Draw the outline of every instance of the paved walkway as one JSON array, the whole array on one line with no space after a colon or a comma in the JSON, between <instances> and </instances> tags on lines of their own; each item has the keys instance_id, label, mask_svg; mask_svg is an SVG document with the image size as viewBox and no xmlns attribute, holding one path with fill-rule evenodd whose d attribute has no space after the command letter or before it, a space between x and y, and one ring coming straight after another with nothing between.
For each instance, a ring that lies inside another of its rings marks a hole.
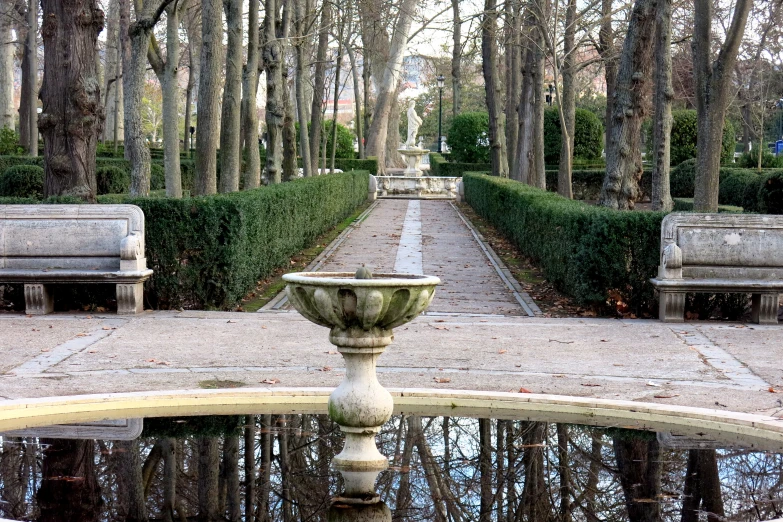
<instances>
[{"instance_id":1,"label":"paved walkway","mask_svg":"<svg viewBox=\"0 0 783 522\"><path fill-rule=\"evenodd\" d=\"M739 411L773 413L783 411L783 394L769 391L783 388L783 327L701 322L670 326L657 321L597 319L548 319L536 315L537 309L529 297L508 283L501 266L462 219L456 208L446 201L383 200L338 240L340 246L318 264L319 270L352 271L363 262L374 271L421 272L438 275L444 281L428 314L395 331L395 341L379 361L379 379L386 386L513 391L649 401ZM91 393L198 388L203 381L230 380L257 387L279 380L279 386L335 386L343 377L342 359L327 341L327 330L310 323L284 305L261 313L183 312L147 312L134 318L89 314L54 314L42 318L0 313L0 398L16 398Z\"/></svg>"}]
</instances>

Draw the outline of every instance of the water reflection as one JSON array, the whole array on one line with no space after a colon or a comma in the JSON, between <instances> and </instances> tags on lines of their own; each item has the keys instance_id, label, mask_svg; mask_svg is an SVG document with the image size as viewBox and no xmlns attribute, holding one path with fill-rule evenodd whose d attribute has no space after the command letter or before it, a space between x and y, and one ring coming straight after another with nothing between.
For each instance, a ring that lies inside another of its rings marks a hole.
<instances>
[{"instance_id":1,"label":"water reflection","mask_svg":"<svg viewBox=\"0 0 783 522\"><path fill-rule=\"evenodd\" d=\"M388 471L341 474L330 467L342 444L340 430L324 415L250 415L246 416L146 419L141 437L130 441L78 440L26 437L3 437L0 459L0 516L18 520L59 521L249 521L469 521L631 521L768 520L783 517L783 461L780 453L749 450L679 437L659 436L656 432L557 423L448 417L395 416L387 423L378 438L380 450L391 459Z\"/></svg>"}]
</instances>

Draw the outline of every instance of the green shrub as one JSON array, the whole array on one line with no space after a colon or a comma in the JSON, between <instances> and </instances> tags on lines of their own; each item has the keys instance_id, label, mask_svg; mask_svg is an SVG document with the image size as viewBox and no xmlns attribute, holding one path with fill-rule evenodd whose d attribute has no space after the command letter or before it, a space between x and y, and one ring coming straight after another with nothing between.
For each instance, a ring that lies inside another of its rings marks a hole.
<instances>
[{"instance_id":1,"label":"green shrub","mask_svg":"<svg viewBox=\"0 0 783 522\"><path fill-rule=\"evenodd\" d=\"M345 171L345 172L353 170L365 170L374 175L378 173L378 165L377 158L372 157L364 159L341 158L337 157L335 159L335 168Z\"/></svg>"},{"instance_id":2,"label":"green shrub","mask_svg":"<svg viewBox=\"0 0 783 522\"><path fill-rule=\"evenodd\" d=\"M183 191L192 191L194 186L195 172L195 164L194 160L188 159L181 159L180 164L181 182ZM261 164L263 169L264 162L263 157Z\"/></svg>"},{"instance_id":3,"label":"green shrub","mask_svg":"<svg viewBox=\"0 0 783 522\"><path fill-rule=\"evenodd\" d=\"M738 159L737 164L739 167L756 169L758 168L759 148L756 148L748 153L744 154ZM767 150L761 150L762 156L761 168L783 168L783 156L779 157L774 155Z\"/></svg>"},{"instance_id":4,"label":"green shrub","mask_svg":"<svg viewBox=\"0 0 783 522\"><path fill-rule=\"evenodd\" d=\"M603 127L599 118L593 113L584 109L576 108L575 115L574 148L573 154L575 161L579 159L583 162L593 161L600 159L603 146ZM545 109L544 120L544 136L545 160L546 164L558 165L562 143L559 110L556 106Z\"/></svg>"},{"instance_id":5,"label":"green shrub","mask_svg":"<svg viewBox=\"0 0 783 522\"><path fill-rule=\"evenodd\" d=\"M690 158L680 163L670 171L670 189L672 197L676 197L693 198L695 186L696 158Z\"/></svg>"},{"instance_id":6,"label":"green shrub","mask_svg":"<svg viewBox=\"0 0 783 522\"><path fill-rule=\"evenodd\" d=\"M354 159L356 156L353 146L354 142L354 135L352 131L342 124L337 123L337 147L335 153L336 158ZM327 120L323 122L323 132L326 133L327 140L326 145L326 152L327 158L331 158L332 142L332 120ZM320 153L323 155L323 151Z\"/></svg>"},{"instance_id":7,"label":"green shrub","mask_svg":"<svg viewBox=\"0 0 783 522\"><path fill-rule=\"evenodd\" d=\"M758 193L759 210L764 213L773 214L783 214L783 171L777 171L765 176Z\"/></svg>"},{"instance_id":8,"label":"green shrub","mask_svg":"<svg viewBox=\"0 0 783 522\"><path fill-rule=\"evenodd\" d=\"M720 204L741 207L746 211L751 212L757 212L759 209L759 190L763 182L765 176L757 171L748 169L724 169L721 169L721 178L719 188L719 200Z\"/></svg>"},{"instance_id":9,"label":"green shrub","mask_svg":"<svg viewBox=\"0 0 783 522\"><path fill-rule=\"evenodd\" d=\"M44 191L44 172L43 168L33 165L16 165L5 170L0 178L0 196L9 197L42 199Z\"/></svg>"},{"instance_id":10,"label":"green shrub","mask_svg":"<svg viewBox=\"0 0 783 522\"><path fill-rule=\"evenodd\" d=\"M164 166L158 163L153 162L151 165L151 169L150 190L164 190L166 181L165 180L165 170Z\"/></svg>"},{"instance_id":11,"label":"green shrub","mask_svg":"<svg viewBox=\"0 0 783 522\"><path fill-rule=\"evenodd\" d=\"M130 177L126 171L118 166L109 165L96 168L97 193L100 195L105 194L123 194L128 192L130 184Z\"/></svg>"},{"instance_id":12,"label":"green shrub","mask_svg":"<svg viewBox=\"0 0 783 522\"><path fill-rule=\"evenodd\" d=\"M572 170L572 188L574 199L581 200L595 200L599 198L606 172L605 167L597 169ZM652 192L652 179L650 170L644 170L639 185L641 199L645 199L650 197ZM548 191L557 192L558 186L558 170L555 168L545 170L546 178L546 187Z\"/></svg>"},{"instance_id":13,"label":"green shrub","mask_svg":"<svg viewBox=\"0 0 783 522\"><path fill-rule=\"evenodd\" d=\"M491 171L491 165L488 163L473 163L455 162L447 161L442 154L430 152L430 170L429 175L433 176L450 177L461 177L464 172L475 171Z\"/></svg>"},{"instance_id":14,"label":"green shrub","mask_svg":"<svg viewBox=\"0 0 783 522\"><path fill-rule=\"evenodd\" d=\"M7 127L0 129L0 155L24 154L24 150L19 143L19 135L14 130Z\"/></svg>"},{"instance_id":15,"label":"green shrub","mask_svg":"<svg viewBox=\"0 0 783 522\"><path fill-rule=\"evenodd\" d=\"M671 132L671 138L670 161L672 165L680 165L683 161L696 157L697 131L697 116L695 110L673 110L672 115L673 120ZM734 126L727 120L724 125L723 136L723 146L721 156L721 163L732 163L736 141Z\"/></svg>"},{"instance_id":16,"label":"green shrub","mask_svg":"<svg viewBox=\"0 0 783 522\"><path fill-rule=\"evenodd\" d=\"M453 117L447 136L448 145L451 150L451 159L457 163L481 163L488 164L490 160L489 155L489 118L486 112L466 112Z\"/></svg>"},{"instance_id":17,"label":"green shrub","mask_svg":"<svg viewBox=\"0 0 783 522\"><path fill-rule=\"evenodd\" d=\"M637 314L653 310L654 300L653 288L648 279L656 274L658 264L660 228L664 213L640 211L618 211L566 199L554 194L515 181L466 173L463 177L466 200L476 212L494 226L540 266L548 280L560 290L572 296L580 303L603 306L612 298L622 300Z\"/></svg>"}]
</instances>

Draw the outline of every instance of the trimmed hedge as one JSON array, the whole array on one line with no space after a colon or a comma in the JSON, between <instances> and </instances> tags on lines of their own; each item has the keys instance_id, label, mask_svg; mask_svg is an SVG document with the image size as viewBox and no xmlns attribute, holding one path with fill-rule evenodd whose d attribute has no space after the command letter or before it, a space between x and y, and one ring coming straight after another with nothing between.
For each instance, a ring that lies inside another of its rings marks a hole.
<instances>
[{"instance_id":1,"label":"trimmed hedge","mask_svg":"<svg viewBox=\"0 0 783 522\"><path fill-rule=\"evenodd\" d=\"M29 198L39 199L43 197L44 187L44 169L35 165L16 165L5 169L0 176L0 196L8 197Z\"/></svg>"},{"instance_id":2,"label":"trimmed hedge","mask_svg":"<svg viewBox=\"0 0 783 522\"><path fill-rule=\"evenodd\" d=\"M783 214L783 171L776 171L766 176L758 192L758 200L760 212L772 214Z\"/></svg>"},{"instance_id":3,"label":"trimmed hedge","mask_svg":"<svg viewBox=\"0 0 783 522\"><path fill-rule=\"evenodd\" d=\"M127 171L117 166L111 165L96 168L97 191L99 195L108 194L122 194L128 192L130 185L130 177Z\"/></svg>"},{"instance_id":4,"label":"trimmed hedge","mask_svg":"<svg viewBox=\"0 0 783 522\"><path fill-rule=\"evenodd\" d=\"M145 284L145 304L155 308L231 309L263 278L279 267L288 265L290 257L309 245L315 238L341 221L367 198L369 176L367 171L352 172L302 179L248 191L194 198L170 199L156 193L160 197L137 198L116 195L100 196L99 201L105 203L127 203L139 206L145 214L146 255L148 266L154 270L154 275ZM0 204L27 204L40 202L22 198L2 198ZM80 203L72 198L49 198L44 203Z\"/></svg>"},{"instance_id":5,"label":"trimmed hedge","mask_svg":"<svg viewBox=\"0 0 783 522\"><path fill-rule=\"evenodd\" d=\"M594 200L599 198L606 172L605 168L598 169L572 170L572 188L575 200ZM649 170L644 170L639 185L640 192L642 200L650 197L652 193L652 172ZM557 192L558 184L558 169L548 170L545 171L546 177L546 187L548 191Z\"/></svg>"},{"instance_id":6,"label":"trimmed hedge","mask_svg":"<svg viewBox=\"0 0 783 522\"><path fill-rule=\"evenodd\" d=\"M574 148L572 155L576 161L588 162L600 159L603 146L603 126L600 119L592 112L581 108L576 108L575 115ZM544 135L545 161L550 164L555 164L559 163L562 141L560 116L558 107L548 107L544 113Z\"/></svg>"},{"instance_id":7,"label":"trimmed hedge","mask_svg":"<svg viewBox=\"0 0 783 522\"><path fill-rule=\"evenodd\" d=\"M486 163L490 162L489 145L489 117L487 112L465 112L453 117L447 133L447 138L452 157L458 162L471 163Z\"/></svg>"},{"instance_id":8,"label":"trimmed hedge","mask_svg":"<svg viewBox=\"0 0 783 522\"><path fill-rule=\"evenodd\" d=\"M453 162L448 161L443 155L435 152L430 152L430 170L429 175L433 176L450 177L460 177L466 172L491 171L491 165L488 163L475 163Z\"/></svg>"},{"instance_id":9,"label":"trimmed hedge","mask_svg":"<svg viewBox=\"0 0 783 522\"><path fill-rule=\"evenodd\" d=\"M610 300L621 299L637 314L652 311L655 299L649 278L654 276L658 267L660 227L664 212L636 212L618 211L566 199L554 194L515 181L470 173L463 175L466 200L476 212L494 226L540 266L548 280L561 291L572 296L580 303L603 306Z\"/></svg>"}]
</instances>

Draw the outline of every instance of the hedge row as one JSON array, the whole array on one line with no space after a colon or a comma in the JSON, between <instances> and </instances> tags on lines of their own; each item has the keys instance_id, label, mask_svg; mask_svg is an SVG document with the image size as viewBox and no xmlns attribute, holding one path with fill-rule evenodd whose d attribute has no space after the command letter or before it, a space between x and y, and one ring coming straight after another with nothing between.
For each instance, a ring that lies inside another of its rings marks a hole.
<instances>
[{"instance_id":1,"label":"hedge row","mask_svg":"<svg viewBox=\"0 0 783 522\"><path fill-rule=\"evenodd\" d=\"M452 162L448 161L442 154L432 152L429 154L430 160L430 170L429 175L433 176L450 177L460 177L466 172L487 171L491 171L491 165L487 163L474 163Z\"/></svg>"},{"instance_id":2,"label":"hedge row","mask_svg":"<svg viewBox=\"0 0 783 522\"><path fill-rule=\"evenodd\" d=\"M575 200L594 200L599 198L606 172L605 167L598 169L572 170L572 188ZM639 185L642 200L650 197L652 193L652 172L649 170L644 170ZM556 192L558 187L558 169L548 169L545 171L546 177L546 187L548 191Z\"/></svg>"},{"instance_id":3,"label":"hedge row","mask_svg":"<svg viewBox=\"0 0 783 522\"><path fill-rule=\"evenodd\" d=\"M760 170L726 167L721 167L719 177L719 204L740 207L747 212L754 212L778 214L783 213L783 169L764 169ZM696 162L692 159L683 162L671 171L671 193L674 198L693 198L695 186Z\"/></svg>"},{"instance_id":4,"label":"hedge row","mask_svg":"<svg viewBox=\"0 0 783 522\"><path fill-rule=\"evenodd\" d=\"M369 176L367 171L346 173L302 179L248 191L204 197L176 199L161 197L135 198L113 195L100 197L99 202L136 204L145 212L146 261L155 274L145 285L145 300L154 308L232 309L262 279L278 267L287 265L291 256L305 248L318 236L342 220L367 198ZM22 198L0 198L0 204L33 203L38 201ZM46 203L76 203L72 198L49 198Z\"/></svg>"},{"instance_id":5,"label":"hedge row","mask_svg":"<svg viewBox=\"0 0 783 522\"><path fill-rule=\"evenodd\" d=\"M608 300L622 300L637 314L652 311L654 302L653 288L648 279L656 274L658 264L660 228L664 212L627 212L598 207L565 198L515 181L467 172L463 177L466 201L480 215L507 237L525 254L533 259L556 288L584 304L604 306Z\"/></svg>"},{"instance_id":6,"label":"hedge row","mask_svg":"<svg viewBox=\"0 0 783 522\"><path fill-rule=\"evenodd\" d=\"M694 204L692 198L673 198L673 211L682 212L689 212L693 211ZM744 209L738 206L724 205L718 205L718 213L743 213Z\"/></svg>"}]
</instances>

